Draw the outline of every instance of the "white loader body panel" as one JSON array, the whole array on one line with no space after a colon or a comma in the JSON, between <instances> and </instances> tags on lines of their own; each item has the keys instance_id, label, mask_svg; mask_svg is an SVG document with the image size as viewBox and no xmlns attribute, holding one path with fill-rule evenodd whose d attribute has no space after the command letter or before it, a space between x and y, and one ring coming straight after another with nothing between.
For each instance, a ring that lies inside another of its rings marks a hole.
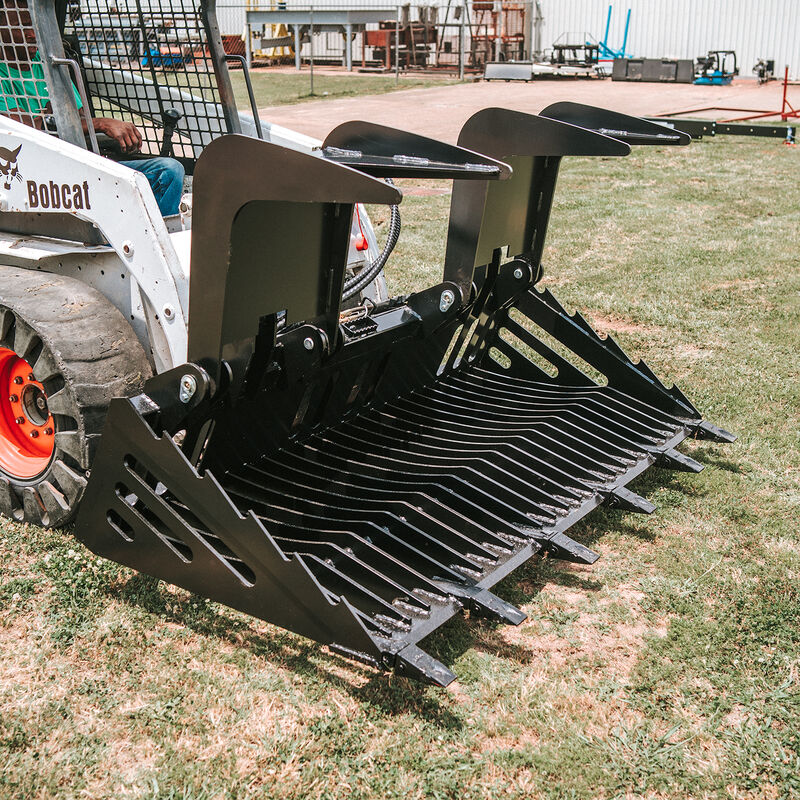
<instances>
[{"instance_id":1,"label":"white loader body panel","mask_svg":"<svg viewBox=\"0 0 800 800\"><path fill-rule=\"evenodd\" d=\"M17 172L14 178L0 179L0 210L7 212L72 215L94 225L108 244L95 247L44 237L4 233L0 239L0 256L5 263L75 276L98 289L128 317L138 337L151 354L158 373L186 361L188 306L188 264L179 259L146 178L138 172L5 117L0 117L0 146L12 152L21 145L15 164Z\"/></svg>"},{"instance_id":2,"label":"white loader body panel","mask_svg":"<svg viewBox=\"0 0 800 800\"><path fill-rule=\"evenodd\" d=\"M32 226L33 233L20 234L0 231L0 263L58 273L79 279L104 294L127 318L159 373L187 361L188 302L191 246L190 218L185 219L185 229L169 232L146 178L141 173L6 117L0 115L0 146L12 153L20 148L15 162L7 164L0 159L0 212L71 215L94 226L105 242L95 245L44 235L48 225ZM360 209L360 230L355 219L348 263L357 270L365 266L365 259L379 252L375 232L364 208ZM265 137L306 152L315 152L321 143L294 131L262 123ZM385 299L385 286L382 276L364 292L376 301ZM361 229L369 245L367 252L357 252L353 242ZM9 174L17 169L13 177L3 175L4 166ZM246 130L248 119L243 115L243 126Z\"/></svg>"}]
</instances>

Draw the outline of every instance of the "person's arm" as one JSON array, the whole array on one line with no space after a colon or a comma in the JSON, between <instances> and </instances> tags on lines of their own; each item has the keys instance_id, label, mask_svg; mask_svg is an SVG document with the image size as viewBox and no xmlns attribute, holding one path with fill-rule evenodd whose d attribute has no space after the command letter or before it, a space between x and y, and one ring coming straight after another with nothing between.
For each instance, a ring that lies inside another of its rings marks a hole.
<instances>
[{"instance_id":1,"label":"person's arm","mask_svg":"<svg viewBox=\"0 0 800 800\"><path fill-rule=\"evenodd\" d=\"M92 118L93 125L95 132L104 134L117 142L122 153L134 154L140 150L142 142L142 137L136 126L131 123L108 118ZM73 84L73 89L78 110L83 106L80 96ZM85 116L81 113L81 123L84 134L88 134L88 126ZM45 108L45 113L51 113L51 105L49 102Z\"/></svg>"},{"instance_id":2,"label":"person's arm","mask_svg":"<svg viewBox=\"0 0 800 800\"><path fill-rule=\"evenodd\" d=\"M16 109L2 110L3 115L26 125L40 129L43 129L43 121L41 117L35 117L29 113Z\"/></svg>"},{"instance_id":3,"label":"person's arm","mask_svg":"<svg viewBox=\"0 0 800 800\"><path fill-rule=\"evenodd\" d=\"M140 150L142 143L142 135L132 123L120 121L112 118L93 118L92 122L96 132L107 135L118 143L123 153L135 153ZM83 133L88 133L86 119L82 118Z\"/></svg>"}]
</instances>

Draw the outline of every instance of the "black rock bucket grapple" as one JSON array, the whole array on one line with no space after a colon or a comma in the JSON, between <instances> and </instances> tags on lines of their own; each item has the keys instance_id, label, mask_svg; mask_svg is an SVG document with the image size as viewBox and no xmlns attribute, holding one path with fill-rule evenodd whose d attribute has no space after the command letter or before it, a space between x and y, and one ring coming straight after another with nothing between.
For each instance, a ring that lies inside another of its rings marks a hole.
<instances>
[{"instance_id":1,"label":"black rock bucket grapple","mask_svg":"<svg viewBox=\"0 0 800 800\"><path fill-rule=\"evenodd\" d=\"M677 387L667 388L643 362L633 363L611 338L600 338L580 314L568 315L551 293L536 286L560 160L564 156L625 156L633 144L684 145L690 138L661 125L590 107L562 102L535 116L499 109L482 110L464 125L458 147L367 123L347 123L331 133L318 154L308 155L242 136L226 136L207 146L195 171L188 363L150 380L138 397L113 400L76 527L77 536L94 552L318 641L354 659L443 686L455 675L419 647L421 640L461 610L519 624L526 615L490 591L497 582L537 553L591 564L598 555L568 537L567 529L602 503L648 514L654 506L625 487L653 464L693 472L702 466L675 449L687 436L731 442L735 437L707 422ZM453 178L454 184L443 281L423 291L341 315L341 299L354 203L398 204L401 194L382 177Z\"/></svg>"}]
</instances>

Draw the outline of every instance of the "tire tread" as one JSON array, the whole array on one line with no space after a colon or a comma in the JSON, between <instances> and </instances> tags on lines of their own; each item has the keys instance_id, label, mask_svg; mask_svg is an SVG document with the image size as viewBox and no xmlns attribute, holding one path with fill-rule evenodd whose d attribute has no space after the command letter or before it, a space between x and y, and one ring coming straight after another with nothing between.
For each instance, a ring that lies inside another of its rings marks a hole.
<instances>
[{"instance_id":1,"label":"tire tread","mask_svg":"<svg viewBox=\"0 0 800 800\"><path fill-rule=\"evenodd\" d=\"M136 395L152 372L150 361L129 323L117 308L100 292L75 279L55 274L0 265L0 345L13 349L19 355L39 352L31 365L34 375L57 400L52 413L75 420L75 429L56 431L56 449L51 465L33 485L0 475L0 511L14 518L41 525L62 526L74 517L103 427L108 406L113 398Z\"/></svg>"}]
</instances>

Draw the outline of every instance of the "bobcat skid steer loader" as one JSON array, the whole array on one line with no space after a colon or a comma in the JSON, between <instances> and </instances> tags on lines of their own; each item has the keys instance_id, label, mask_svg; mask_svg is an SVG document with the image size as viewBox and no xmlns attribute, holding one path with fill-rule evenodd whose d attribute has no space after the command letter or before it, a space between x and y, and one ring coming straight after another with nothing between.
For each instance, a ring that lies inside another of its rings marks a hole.
<instances>
[{"instance_id":1,"label":"bobcat skid steer loader","mask_svg":"<svg viewBox=\"0 0 800 800\"><path fill-rule=\"evenodd\" d=\"M551 294L536 287L560 159L565 156L625 156L633 144L686 145L688 137L657 124L585 106L558 104L535 116L492 107L468 120L456 146L364 122L345 123L308 153L220 125L201 146L179 144L194 177L191 233L161 215L142 176L86 148L75 102L53 103L57 135L0 118L0 511L13 518L56 527L76 518L75 535L96 553L311 638L359 661L443 686L456 676L418 646L426 636L462 610L514 624L525 614L490 591L497 582L537 553L591 564L598 556L566 535L570 526L604 502L647 514L654 506L625 487L653 464L697 472L701 466L675 449L688 436L732 442L732 435L709 423L676 387L668 388L641 362L633 363L612 339L601 339L579 314L568 315ZM409 296L375 300L342 313L356 206L365 203L399 205L402 195L386 178L453 179L452 207L441 282ZM87 51L80 62L45 50L42 60L51 95L69 98L73 84L94 86L107 54ZM60 42L56 10L44 1L33 5L35 26ZM152 96L152 84L133 83L136 103ZM586 375L587 364L606 378L599 384Z\"/></svg>"},{"instance_id":2,"label":"bobcat skid steer loader","mask_svg":"<svg viewBox=\"0 0 800 800\"><path fill-rule=\"evenodd\" d=\"M36 294L35 313L41 317L50 303L71 297L69 313L51 308L52 320L39 320L39 334L73 343L63 356L70 362L70 382L81 387L71 406L63 407L65 394L51 398L45 419L43 395L58 393L55 384L39 385L35 398L29 391L8 392L17 398L4 412L10 426L0 442L0 464L12 482L0 486L0 511L21 520L52 525L66 524L74 515L110 398L127 394L149 376L186 361L192 194L185 195L180 216L162 218L145 176L115 162L169 155L181 162L190 177L205 146L226 133L240 133L320 156L320 142L258 119L250 90L251 115L238 112L215 16L214 0L158 2L83 0L80 4L63 0L8 0L0 9L0 247L0 279L5 307L17 310L6 314L0 332L7 347L0 349L0 366L8 380L33 374L11 356L21 349L24 324L19 303ZM368 297L375 304L389 299L381 269L398 233L394 225L382 253L365 210L356 209L348 249L346 302L351 306ZM112 141L94 133L93 117L108 117L136 124L144 140L140 155L121 155ZM146 55L166 41L186 53L183 69L158 69ZM93 337L93 320L102 317L115 332L108 341ZM25 344L31 365L37 359L40 335ZM38 416L22 412L39 404ZM244 85L251 87L245 64ZM47 481L30 479L47 474Z\"/></svg>"}]
</instances>

